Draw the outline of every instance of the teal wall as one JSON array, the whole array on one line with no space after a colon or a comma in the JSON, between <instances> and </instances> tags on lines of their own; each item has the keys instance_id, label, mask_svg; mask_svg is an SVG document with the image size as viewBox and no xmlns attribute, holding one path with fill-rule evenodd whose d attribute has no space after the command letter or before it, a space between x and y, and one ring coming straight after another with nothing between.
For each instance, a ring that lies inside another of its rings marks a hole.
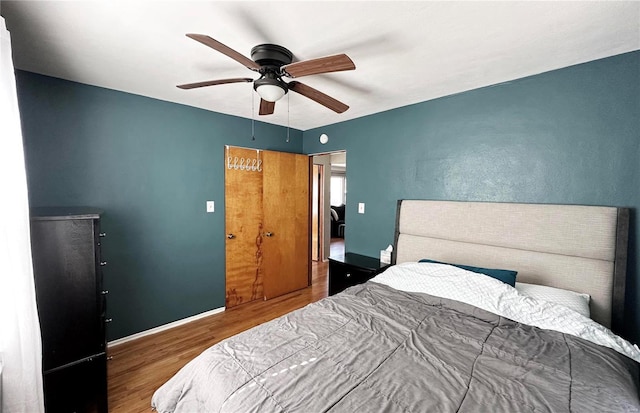
<instances>
[{"instance_id":1,"label":"teal wall","mask_svg":"<svg viewBox=\"0 0 640 413\"><path fill-rule=\"evenodd\" d=\"M251 121L185 106L24 72L17 71L17 83L24 138L31 206L94 206L105 210L101 228L108 234L103 243L103 254L108 263L105 272L106 287L110 292L108 298L108 316L114 320L108 327L108 339L112 340L225 305L224 218L224 144L300 153L302 149L302 131L291 130L291 143L286 143L287 128L256 122L256 141L251 141ZM216 201L216 213L206 214L205 200Z\"/></svg>"},{"instance_id":2,"label":"teal wall","mask_svg":"<svg viewBox=\"0 0 640 413\"><path fill-rule=\"evenodd\" d=\"M316 153L346 149L348 167L347 250L372 255L393 241L396 200L404 198L583 204L633 207L630 241L627 318L627 337L640 342L640 294L638 265L637 212L640 200L640 52L634 52L303 132L292 130L292 143L285 143L286 128L258 123L255 142L250 141L250 120L19 71L17 77L32 206L83 205L102 207L106 212L102 225L108 236L103 249L109 264L105 272L109 294L110 340L125 336L224 305L224 181L223 148L225 144L293 152ZM203 210L207 199L216 200L216 213L207 215ZM317 138L323 132L331 136L328 144L320 145ZM357 202L366 202L366 215L357 215Z\"/></svg>"},{"instance_id":3,"label":"teal wall","mask_svg":"<svg viewBox=\"0 0 640 413\"><path fill-rule=\"evenodd\" d=\"M601 205L632 207L626 317L627 337L640 342L640 293L637 257L639 257L637 211L640 206L640 51L617 56L417 104L304 132L304 152L309 154L347 149L347 207L346 250L375 256L393 240L397 199L432 199ZM317 141L320 133L328 133L330 141L323 146ZM366 203L365 215L357 214L358 202Z\"/></svg>"}]
</instances>

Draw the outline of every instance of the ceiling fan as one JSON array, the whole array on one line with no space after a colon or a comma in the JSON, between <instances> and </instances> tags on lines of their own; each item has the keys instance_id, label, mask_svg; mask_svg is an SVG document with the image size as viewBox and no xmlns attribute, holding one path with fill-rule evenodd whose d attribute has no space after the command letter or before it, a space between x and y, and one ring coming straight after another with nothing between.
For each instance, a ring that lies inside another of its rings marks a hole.
<instances>
[{"instance_id":1,"label":"ceiling fan","mask_svg":"<svg viewBox=\"0 0 640 413\"><path fill-rule=\"evenodd\" d=\"M189 89L230 83L253 82L254 90L261 96L259 115L266 115L273 114L276 102L290 90L302 95L338 113L342 113L347 110L349 106L311 87L297 81L284 82L282 77L296 78L310 75L350 70L355 70L355 63L345 54L340 54L292 63L293 55L289 50L281 46L273 44L261 44L251 48L251 59L210 37L202 34L186 34L186 36L199 42L235 60L251 70L260 73L261 77L255 80L251 78L234 78L214 80L178 85L177 87L183 89Z\"/></svg>"}]
</instances>

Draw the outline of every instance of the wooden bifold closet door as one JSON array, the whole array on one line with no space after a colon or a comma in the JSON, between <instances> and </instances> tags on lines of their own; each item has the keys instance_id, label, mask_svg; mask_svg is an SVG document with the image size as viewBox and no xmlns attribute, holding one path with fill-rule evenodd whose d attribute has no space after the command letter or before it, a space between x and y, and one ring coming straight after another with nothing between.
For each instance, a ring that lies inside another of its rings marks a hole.
<instances>
[{"instance_id":1,"label":"wooden bifold closet door","mask_svg":"<svg viewBox=\"0 0 640 413\"><path fill-rule=\"evenodd\" d=\"M225 152L225 202L226 248L226 307L229 308L258 299L270 299L308 286L310 273L309 214L310 158L306 155L233 147L226 147Z\"/></svg>"}]
</instances>

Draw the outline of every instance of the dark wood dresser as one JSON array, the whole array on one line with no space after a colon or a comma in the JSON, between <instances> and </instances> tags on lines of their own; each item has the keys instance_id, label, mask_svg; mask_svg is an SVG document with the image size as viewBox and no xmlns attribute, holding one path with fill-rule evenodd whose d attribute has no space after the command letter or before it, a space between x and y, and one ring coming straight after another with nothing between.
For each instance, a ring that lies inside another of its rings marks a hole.
<instances>
[{"instance_id":1,"label":"dark wood dresser","mask_svg":"<svg viewBox=\"0 0 640 413\"><path fill-rule=\"evenodd\" d=\"M102 267L107 264L101 258L101 239L105 234L100 233L100 210L86 208L34 208L31 212L31 240L37 304L42 337L45 407L47 412L107 412L106 340L105 331L106 292L103 288Z\"/></svg>"},{"instance_id":2,"label":"dark wood dresser","mask_svg":"<svg viewBox=\"0 0 640 413\"><path fill-rule=\"evenodd\" d=\"M381 263L379 259L362 255L346 252L344 256L334 257L329 257L329 295L333 295L338 293L351 286L365 282L382 272L390 264Z\"/></svg>"}]
</instances>

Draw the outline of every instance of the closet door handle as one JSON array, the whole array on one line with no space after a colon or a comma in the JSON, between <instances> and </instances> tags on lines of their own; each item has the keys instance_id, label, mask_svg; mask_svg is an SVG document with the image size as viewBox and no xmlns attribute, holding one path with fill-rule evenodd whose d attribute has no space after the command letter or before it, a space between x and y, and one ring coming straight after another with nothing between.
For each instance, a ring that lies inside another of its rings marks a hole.
<instances>
[{"instance_id":1,"label":"closet door handle","mask_svg":"<svg viewBox=\"0 0 640 413\"><path fill-rule=\"evenodd\" d=\"M231 233L229 233L228 235L227 233L227 238L230 239L236 238L235 237L235 235Z\"/></svg>"},{"instance_id":2,"label":"closet door handle","mask_svg":"<svg viewBox=\"0 0 640 413\"><path fill-rule=\"evenodd\" d=\"M274 234L271 232L266 232L265 235L267 237L272 237Z\"/></svg>"}]
</instances>

